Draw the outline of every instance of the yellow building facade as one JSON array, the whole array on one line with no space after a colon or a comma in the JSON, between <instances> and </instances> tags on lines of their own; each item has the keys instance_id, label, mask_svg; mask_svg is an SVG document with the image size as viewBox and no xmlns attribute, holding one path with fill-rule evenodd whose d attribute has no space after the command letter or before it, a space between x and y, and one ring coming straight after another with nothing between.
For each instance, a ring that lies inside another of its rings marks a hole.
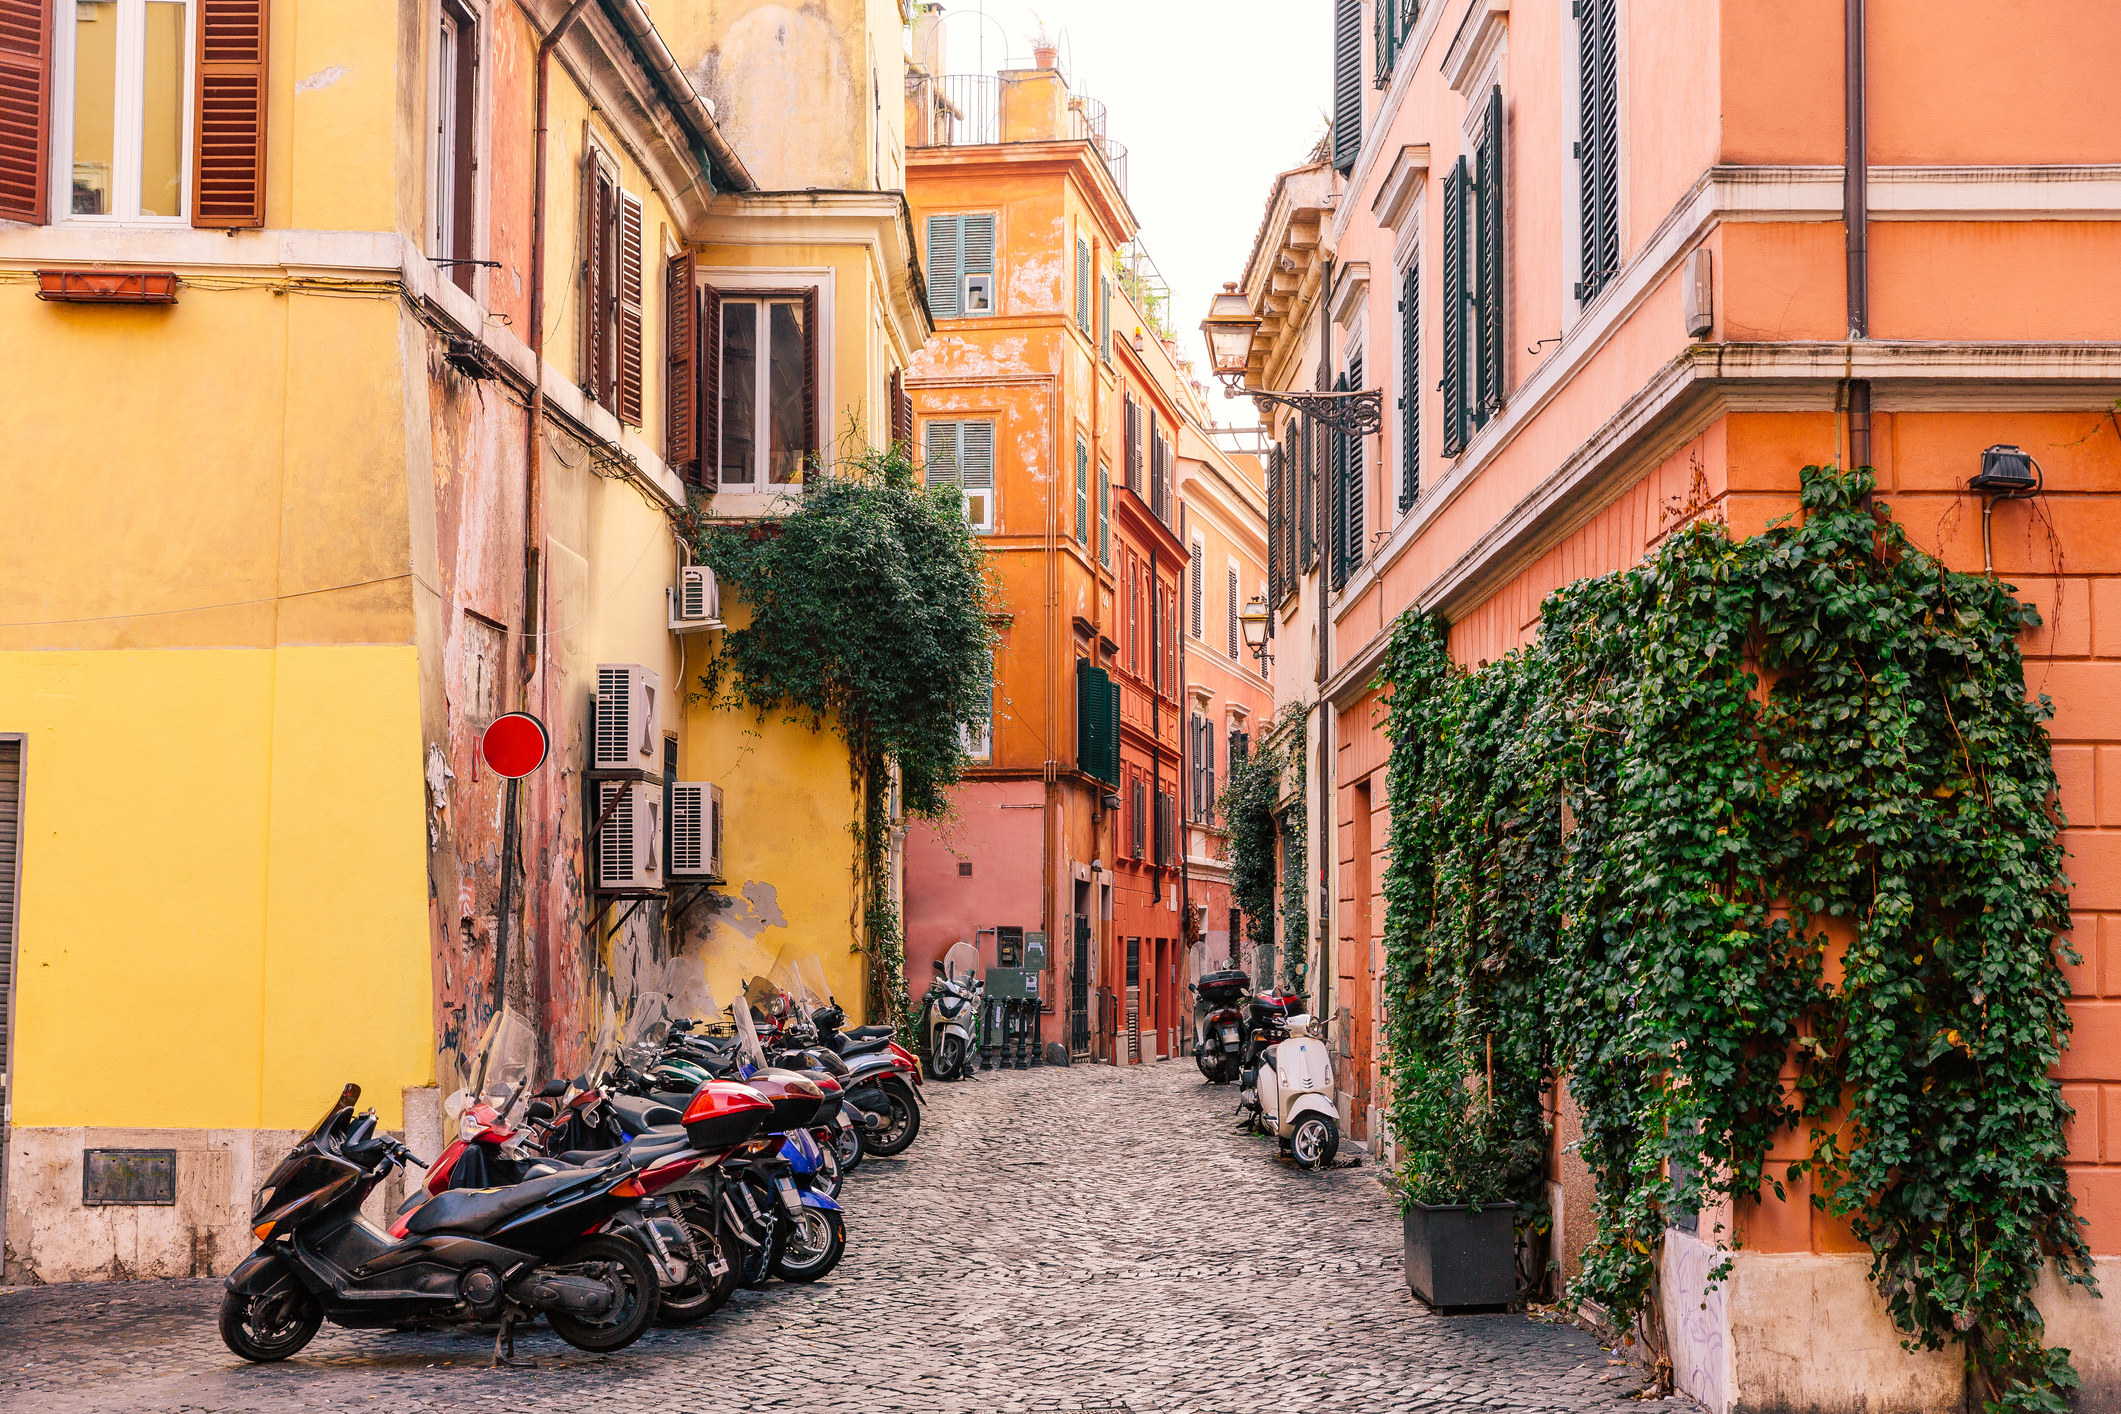
<instances>
[{"instance_id":1,"label":"yellow building facade","mask_svg":"<svg viewBox=\"0 0 2121 1414\"><path fill-rule=\"evenodd\" d=\"M107 0L57 24L34 61L45 84L33 186L9 185L25 153L0 152L0 338L15 356L0 401L9 543L0 589L0 939L7 1282L212 1274L241 1257L256 1183L348 1079L423 1153L440 1144L439 1104L486 1019L503 999L535 1020L553 1073L581 1064L599 1021L681 955L721 996L791 935L814 936L827 968L850 974L853 806L844 750L828 735L682 703L719 635L670 631L687 527L702 517L764 514L772 497L717 496L699 446L700 288L721 268L801 272L812 292L813 425L888 429L893 373L926 335L901 199L872 185L797 204L765 193L693 73L711 35L633 1L256 0L248 159L235 166L180 127L175 178L153 137L121 142L132 117L229 76L195 61L230 9ZM587 775L599 665L638 664L670 689L653 775L722 784L727 820L723 873L687 896L613 897L598 886ZM519 853L502 961L503 787L477 755L485 724L513 708L543 719L554 749L521 790ZM898 18L858 9L838 18L837 41L899 56ZM183 12L175 67L148 25ZM102 23L132 67L105 65Z\"/></svg>"}]
</instances>

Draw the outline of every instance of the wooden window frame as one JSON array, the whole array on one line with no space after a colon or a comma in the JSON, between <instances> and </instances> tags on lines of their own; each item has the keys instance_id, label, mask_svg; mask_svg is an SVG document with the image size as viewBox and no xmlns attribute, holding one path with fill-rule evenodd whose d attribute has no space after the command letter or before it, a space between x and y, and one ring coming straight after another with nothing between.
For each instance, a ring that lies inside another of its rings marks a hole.
<instances>
[{"instance_id":1,"label":"wooden window frame","mask_svg":"<svg viewBox=\"0 0 2121 1414\"><path fill-rule=\"evenodd\" d=\"M800 301L805 307L804 475L824 457L820 436L825 409L832 405L831 360L825 353L835 340L831 271L697 269L700 291L699 409L701 482L736 495L778 495L796 488L800 482L774 483L762 461L766 439L762 437L754 453L753 476L748 482L721 482L722 307L731 302ZM770 391L763 376L756 383L754 396L764 400ZM770 351L762 338L760 356Z\"/></svg>"},{"instance_id":2,"label":"wooden window frame","mask_svg":"<svg viewBox=\"0 0 2121 1414\"><path fill-rule=\"evenodd\" d=\"M140 137L143 103L145 6L162 0L117 0L118 41L110 212L77 214L73 211L74 123L77 25L67 22L55 0L45 10L50 27L46 141L47 219L55 222L176 228L190 226L197 202L195 165L198 143L200 87L200 0L181 0L185 11L183 42L184 72L180 102L183 127L179 174L180 210L173 216L145 215L138 210L141 160Z\"/></svg>"}]
</instances>

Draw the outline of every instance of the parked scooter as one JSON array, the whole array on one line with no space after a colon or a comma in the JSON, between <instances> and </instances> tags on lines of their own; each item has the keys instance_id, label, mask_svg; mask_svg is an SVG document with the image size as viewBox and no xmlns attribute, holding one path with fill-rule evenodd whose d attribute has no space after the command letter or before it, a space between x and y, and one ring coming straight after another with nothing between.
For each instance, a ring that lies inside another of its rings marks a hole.
<instances>
[{"instance_id":1,"label":"parked scooter","mask_svg":"<svg viewBox=\"0 0 2121 1414\"><path fill-rule=\"evenodd\" d=\"M984 991L979 975L979 957L975 945L959 942L933 964L937 977L922 1000L921 1025L929 1060L930 1074L940 1081L972 1078Z\"/></svg>"},{"instance_id":2,"label":"parked scooter","mask_svg":"<svg viewBox=\"0 0 2121 1414\"><path fill-rule=\"evenodd\" d=\"M1231 969L1205 974L1193 988L1205 1008L1199 1023L1193 1051L1197 1066L1210 1084L1226 1084L1238 1079L1245 1067L1244 1050L1252 1029L1239 1005L1250 991L1251 979L1243 970Z\"/></svg>"},{"instance_id":3,"label":"parked scooter","mask_svg":"<svg viewBox=\"0 0 2121 1414\"><path fill-rule=\"evenodd\" d=\"M379 1131L373 1111L356 1116L360 1087L348 1084L320 1122L292 1149L267 1179L251 1224L262 1245L228 1277L218 1323L223 1340L238 1356L260 1363L285 1359L305 1347L327 1317L343 1327L364 1328L442 1321L465 1324L499 1320L495 1361L511 1357L513 1325L542 1313L561 1338L582 1349L610 1352L634 1342L654 1319L661 1299L656 1268L638 1245L606 1230L614 1217L639 1197L638 1169L622 1160L602 1169L576 1169L498 1190L449 1192L431 1199L410 1215L406 1236L394 1240L361 1217L360 1204L394 1166L421 1163L402 1143Z\"/></svg>"},{"instance_id":4,"label":"parked scooter","mask_svg":"<svg viewBox=\"0 0 2121 1414\"><path fill-rule=\"evenodd\" d=\"M1308 1170L1329 1166L1337 1153L1340 1121L1334 1097L1334 1072L1322 1025L1305 1013L1288 1014L1290 1001L1302 1005L1301 994L1280 994L1265 1008L1255 1003L1258 1030L1254 1041L1265 1040L1256 1065L1244 1071L1241 1107L1249 1109L1252 1127L1258 1132L1274 1134L1299 1167Z\"/></svg>"}]
</instances>

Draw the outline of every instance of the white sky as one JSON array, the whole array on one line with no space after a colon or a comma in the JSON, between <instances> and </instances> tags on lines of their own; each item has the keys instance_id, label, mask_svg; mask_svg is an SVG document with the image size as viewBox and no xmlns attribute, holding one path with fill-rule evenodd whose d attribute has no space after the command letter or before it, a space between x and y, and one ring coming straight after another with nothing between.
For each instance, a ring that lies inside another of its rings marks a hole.
<instances>
[{"instance_id":1,"label":"white sky","mask_svg":"<svg viewBox=\"0 0 2121 1414\"><path fill-rule=\"evenodd\" d=\"M1198 323L1224 282L1240 278L1274 175L1300 164L1325 130L1331 83L1331 0L945 0L945 69L952 73L997 72L1011 59L1026 61L1041 26L1058 47L1071 89L1107 105L1109 136L1128 148L1128 196L1148 252L1173 288L1173 320L1184 353L1206 375ZM1253 423L1250 400L1227 400L1212 391L1209 410L1220 422Z\"/></svg>"}]
</instances>

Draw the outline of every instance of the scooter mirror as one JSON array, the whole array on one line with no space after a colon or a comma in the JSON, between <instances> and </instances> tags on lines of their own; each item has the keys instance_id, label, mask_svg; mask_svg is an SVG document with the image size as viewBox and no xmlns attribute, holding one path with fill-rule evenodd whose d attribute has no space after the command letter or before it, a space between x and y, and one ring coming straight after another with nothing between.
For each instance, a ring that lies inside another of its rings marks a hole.
<instances>
[{"instance_id":1,"label":"scooter mirror","mask_svg":"<svg viewBox=\"0 0 2121 1414\"><path fill-rule=\"evenodd\" d=\"M537 1097L543 1099L553 1099L565 1094L570 1084L566 1079L556 1078L549 1082L537 1092Z\"/></svg>"},{"instance_id":2,"label":"scooter mirror","mask_svg":"<svg viewBox=\"0 0 2121 1414\"><path fill-rule=\"evenodd\" d=\"M945 975L945 969L942 960L938 959L933 962L933 970L938 975Z\"/></svg>"}]
</instances>

